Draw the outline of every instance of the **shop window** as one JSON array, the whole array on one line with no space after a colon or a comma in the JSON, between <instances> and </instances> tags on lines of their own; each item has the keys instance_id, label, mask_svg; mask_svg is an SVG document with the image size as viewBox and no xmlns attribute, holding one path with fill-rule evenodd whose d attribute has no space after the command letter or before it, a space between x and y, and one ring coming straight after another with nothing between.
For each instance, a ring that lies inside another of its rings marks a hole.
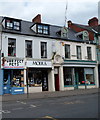
<instances>
[{"instance_id":1,"label":"shop window","mask_svg":"<svg viewBox=\"0 0 100 120\"><path fill-rule=\"evenodd\" d=\"M38 87L39 86L43 88L43 90L49 89L48 88L48 82L46 81L48 81L47 77L48 75L47 71L34 69L35 70L31 69L28 71L28 81L29 87L35 87L33 86Z\"/></svg>"},{"instance_id":2,"label":"shop window","mask_svg":"<svg viewBox=\"0 0 100 120\"><path fill-rule=\"evenodd\" d=\"M37 27L37 29L38 33L48 35L49 33L49 26L47 25L38 24Z\"/></svg>"},{"instance_id":3,"label":"shop window","mask_svg":"<svg viewBox=\"0 0 100 120\"><path fill-rule=\"evenodd\" d=\"M64 85L73 85L72 72L72 68L64 68Z\"/></svg>"},{"instance_id":4,"label":"shop window","mask_svg":"<svg viewBox=\"0 0 100 120\"><path fill-rule=\"evenodd\" d=\"M12 71L11 80L12 78L11 85L13 87L24 87L24 71L22 70L12 70L11 73Z\"/></svg>"},{"instance_id":5,"label":"shop window","mask_svg":"<svg viewBox=\"0 0 100 120\"><path fill-rule=\"evenodd\" d=\"M41 42L41 58L47 58L47 43L45 42Z\"/></svg>"},{"instance_id":6,"label":"shop window","mask_svg":"<svg viewBox=\"0 0 100 120\"><path fill-rule=\"evenodd\" d=\"M77 54L77 59L81 59L81 46L76 46Z\"/></svg>"},{"instance_id":7,"label":"shop window","mask_svg":"<svg viewBox=\"0 0 100 120\"><path fill-rule=\"evenodd\" d=\"M36 72L38 71L33 72L35 71L31 72L33 71L29 71L28 76L28 83L30 87L35 86L42 86L42 78L41 80L42 76L41 71Z\"/></svg>"},{"instance_id":8,"label":"shop window","mask_svg":"<svg viewBox=\"0 0 100 120\"><path fill-rule=\"evenodd\" d=\"M25 43L26 55L26 57L32 58L32 41L30 41L26 40Z\"/></svg>"},{"instance_id":9,"label":"shop window","mask_svg":"<svg viewBox=\"0 0 100 120\"><path fill-rule=\"evenodd\" d=\"M90 60L92 59L91 51L91 47L87 47L87 59Z\"/></svg>"},{"instance_id":10,"label":"shop window","mask_svg":"<svg viewBox=\"0 0 100 120\"><path fill-rule=\"evenodd\" d=\"M65 58L70 58L70 45L65 44Z\"/></svg>"},{"instance_id":11,"label":"shop window","mask_svg":"<svg viewBox=\"0 0 100 120\"><path fill-rule=\"evenodd\" d=\"M18 30L19 32L21 25L20 21L13 19L6 19L6 27L7 29Z\"/></svg>"},{"instance_id":12,"label":"shop window","mask_svg":"<svg viewBox=\"0 0 100 120\"><path fill-rule=\"evenodd\" d=\"M92 68L85 68L84 72L85 70L86 82L87 85L94 84L95 84L94 81L94 72Z\"/></svg>"},{"instance_id":13,"label":"shop window","mask_svg":"<svg viewBox=\"0 0 100 120\"><path fill-rule=\"evenodd\" d=\"M16 56L16 39L9 38L8 41L8 56Z\"/></svg>"}]
</instances>

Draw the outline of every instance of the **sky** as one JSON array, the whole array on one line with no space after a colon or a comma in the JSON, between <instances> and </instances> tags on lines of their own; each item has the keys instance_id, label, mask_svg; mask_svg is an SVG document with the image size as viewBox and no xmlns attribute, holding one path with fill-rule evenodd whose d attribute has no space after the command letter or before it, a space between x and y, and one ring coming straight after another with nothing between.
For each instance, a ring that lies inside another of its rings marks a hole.
<instances>
[{"instance_id":1,"label":"sky","mask_svg":"<svg viewBox=\"0 0 100 120\"><path fill-rule=\"evenodd\" d=\"M98 17L98 1L100 0L0 0L0 16L5 16L9 17L16 18L28 21L32 21L32 17L33 19L37 14L41 14L42 19L42 23L46 23L54 25L62 26L65 25L65 15L67 19L67 21L70 20L74 23L87 25L88 24L88 20L94 17ZM65 12L66 6L67 4L67 12Z\"/></svg>"}]
</instances>

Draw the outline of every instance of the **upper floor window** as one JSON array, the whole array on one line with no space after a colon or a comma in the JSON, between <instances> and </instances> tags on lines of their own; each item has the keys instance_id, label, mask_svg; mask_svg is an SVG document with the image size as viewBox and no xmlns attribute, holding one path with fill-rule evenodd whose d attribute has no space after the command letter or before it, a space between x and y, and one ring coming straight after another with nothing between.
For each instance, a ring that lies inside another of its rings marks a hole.
<instances>
[{"instance_id":1,"label":"upper floor window","mask_svg":"<svg viewBox=\"0 0 100 120\"><path fill-rule=\"evenodd\" d=\"M37 32L41 34L45 34L48 35L49 33L49 26L47 25L38 24L37 27Z\"/></svg>"},{"instance_id":2,"label":"upper floor window","mask_svg":"<svg viewBox=\"0 0 100 120\"><path fill-rule=\"evenodd\" d=\"M70 45L65 44L65 58L70 58Z\"/></svg>"},{"instance_id":3,"label":"upper floor window","mask_svg":"<svg viewBox=\"0 0 100 120\"><path fill-rule=\"evenodd\" d=\"M25 47L26 51L25 54L26 52L26 57L32 58L32 41L30 41L26 40L25 43Z\"/></svg>"},{"instance_id":4,"label":"upper floor window","mask_svg":"<svg viewBox=\"0 0 100 120\"><path fill-rule=\"evenodd\" d=\"M41 58L47 58L47 43L45 42L41 42Z\"/></svg>"},{"instance_id":5,"label":"upper floor window","mask_svg":"<svg viewBox=\"0 0 100 120\"><path fill-rule=\"evenodd\" d=\"M87 47L87 59L90 60L92 59L91 48L92 47Z\"/></svg>"},{"instance_id":6,"label":"upper floor window","mask_svg":"<svg viewBox=\"0 0 100 120\"><path fill-rule=\"evenodd\" d=\"M5 24L7 29L9 29L18 30L19 32L21 25L20 21L15 20L11 19L6 19L6 24Z\"/></svg>"},{"instance_id":7,"label":"upper floor window","mask_svg":"<svg viewBox=\"0 0 100 120\"><path fill-rule=\"evenodd\" d=\"M77 52L77 59L81 59L82 55L81 57L81 46L76 46Z\"/></svg>"},{"instance_id":8,"label":"upper floor window","mask_svg":"<svg viewBox=\"0 0 100 120\"><path fill-rule=\"evenodd\" d=\"M16 56L16 39L8 38L8 56Z\"/></svg>"}]
</instances>

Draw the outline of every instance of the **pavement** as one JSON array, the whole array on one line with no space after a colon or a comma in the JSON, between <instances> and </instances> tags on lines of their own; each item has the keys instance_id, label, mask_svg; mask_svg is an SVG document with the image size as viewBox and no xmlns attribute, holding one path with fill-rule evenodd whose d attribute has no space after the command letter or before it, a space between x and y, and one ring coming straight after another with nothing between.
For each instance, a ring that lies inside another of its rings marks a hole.
<instances>
[{"instance_id":1,"label":"pavement","mask_svg":"<svg viewBox=\"0 0 100 120\"><path fill-rule=\"evenodd\" d=\"M98 88L93 88L91 89L77 89L73 90L59 91L52 92L46 91L41 92L37 93L22 94L14 95L7 94L0 96L0 101L6 102L7 101L23 100L36 99L48 98L59 97L66 97L80 95L92 94L96 94L100 92L100 88L96 89Z\"/></svg>"}]
</instances>

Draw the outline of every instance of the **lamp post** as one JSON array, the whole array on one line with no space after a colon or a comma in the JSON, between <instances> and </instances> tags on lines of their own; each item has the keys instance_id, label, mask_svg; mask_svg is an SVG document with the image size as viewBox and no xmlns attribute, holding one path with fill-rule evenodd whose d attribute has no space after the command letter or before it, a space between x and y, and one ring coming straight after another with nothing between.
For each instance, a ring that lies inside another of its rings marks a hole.
<instances>
[{"instance_id":1,"label":"lamp post","mask_svg":"<svg viewBox=\"0 0 100 120\"><path fill-rule=\"evenodd\" d=\"M26 70L26 78L27 90L27 98L29 98L29 89L28 85L29 87L28 78L28 67Z\"/></svg>"}]
</instances>

